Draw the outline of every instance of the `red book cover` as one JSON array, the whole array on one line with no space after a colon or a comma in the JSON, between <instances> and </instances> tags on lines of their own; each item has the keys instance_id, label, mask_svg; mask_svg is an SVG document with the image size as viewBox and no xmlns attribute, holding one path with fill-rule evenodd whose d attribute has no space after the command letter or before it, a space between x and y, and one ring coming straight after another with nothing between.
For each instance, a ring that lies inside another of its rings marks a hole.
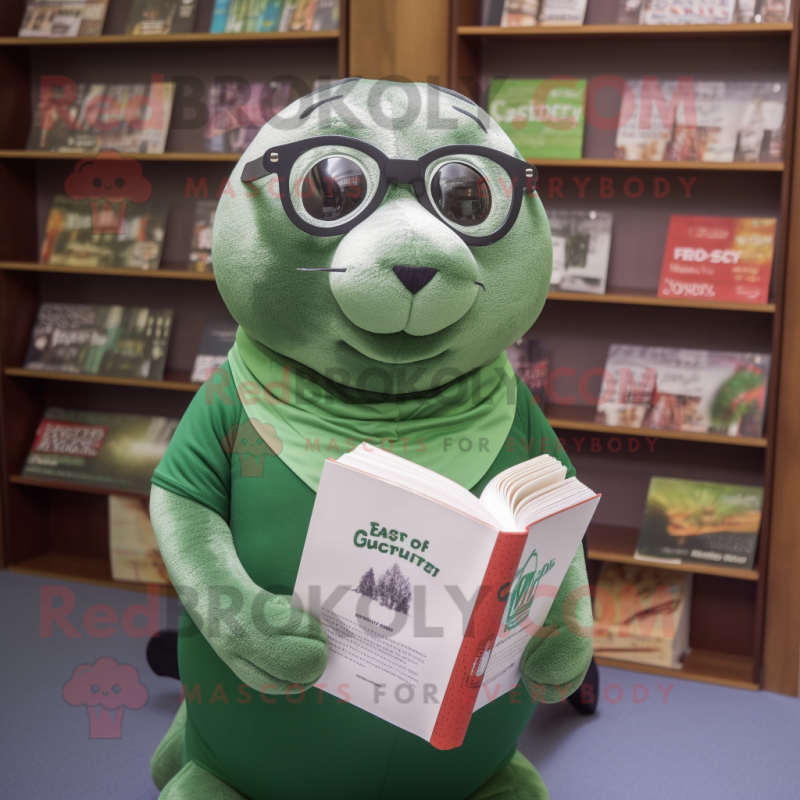
<instances>
[{"instance_id":1,"label":"red book cover","mask_svg":"<svg viewBox=\"0 0 800 800\"><path fill-rule=\"evenodd\" d=\"M704 217L672 215L670 219L658 292L658 297L714 300L722 302L735 302L763 304L768 302L777 220L772 218Z\"/></svg>"}]
</instances>

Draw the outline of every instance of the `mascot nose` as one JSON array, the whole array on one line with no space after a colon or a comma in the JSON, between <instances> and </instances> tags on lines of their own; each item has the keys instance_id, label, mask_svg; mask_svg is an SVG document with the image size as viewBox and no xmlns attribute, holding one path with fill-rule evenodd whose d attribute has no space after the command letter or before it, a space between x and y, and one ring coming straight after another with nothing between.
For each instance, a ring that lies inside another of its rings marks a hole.
<instances>
[{"instance_id":1,"label":"mascot nose","mask_svg":"<svg viewBox=\"0 0 800 800\"><path fill-rule=\"evenodd\" d=\"M393 267L393 271L397 277L407 290L413 295L420 291L432 280L439 270L435 268L422 266L397 265Z\"/></svg>"}]
</instances>

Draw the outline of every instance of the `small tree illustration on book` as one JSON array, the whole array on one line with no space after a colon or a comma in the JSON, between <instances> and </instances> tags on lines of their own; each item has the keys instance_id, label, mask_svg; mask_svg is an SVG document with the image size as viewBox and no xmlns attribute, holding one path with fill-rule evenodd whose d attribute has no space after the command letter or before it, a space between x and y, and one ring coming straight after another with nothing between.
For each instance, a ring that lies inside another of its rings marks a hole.
<instances>
[{"instance_id":1,"label":"small tree illustration on book","mask_svg":"<svg viewBox=\"0 0 800 800\"><path fill-rule=\"evenodd\" d=\"M376 584L374 571L371 567L362 577L355 591L378 602L385 607L404 614L408 614L412 595L410 580L403 575L398 565L394 563L380 578Z\"/></svg>"}]
</instances>

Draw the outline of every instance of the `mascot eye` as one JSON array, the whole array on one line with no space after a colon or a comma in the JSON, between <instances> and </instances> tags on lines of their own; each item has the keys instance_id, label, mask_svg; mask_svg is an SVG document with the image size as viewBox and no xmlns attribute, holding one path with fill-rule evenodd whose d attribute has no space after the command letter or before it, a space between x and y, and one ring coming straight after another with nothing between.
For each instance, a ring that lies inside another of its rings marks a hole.
<instances>
[{"instance_id":1,"label":"mascot eye","mask_svg":"<svg viewBox=\"0 0 800 800\"><path fill-rule=\"evenodd\" d=\"M367 196L367 179L361 167L353 160L343 157L329 157L321 160L312 167L303 179L301 189L302 203L307 213L315 219L323 221L337 221L343 219L358 208Z\"/></svg>"},{"instance_id":2,"label":"mascot eye","mask_svg":"<svg viewBox=\"0 0 800 800\"><path fill-rule=\"evenodd\" d=\"M447 220L458 225L468 227L477 226L486 220L491 209L491 191L485 178L472 167L462 163L447 163L440 167L432 177L430 185L431 196L436 207Z\"/></svg>"}]
</instances>

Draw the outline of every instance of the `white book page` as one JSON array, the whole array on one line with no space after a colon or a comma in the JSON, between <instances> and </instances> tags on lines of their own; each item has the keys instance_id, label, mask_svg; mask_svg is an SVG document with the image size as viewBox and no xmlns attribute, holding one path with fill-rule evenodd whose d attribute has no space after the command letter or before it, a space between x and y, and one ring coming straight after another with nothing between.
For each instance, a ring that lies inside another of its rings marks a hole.
<instances>
[{"instance_id":1,"label":"white book page","mask_svg":"<svg viewBox=\"0 0 800 800\"><path fill-rule=\"evenodd\" d=\"M317 686L414 734L429 740L497 537L497 531L467 515L336 461L325 464L296 583L293 603L322 621L329 639L328 665ZM389 608L355 590L371 568L376 582L395 564L413 592L408 614Z\"/></svg>"},{"instance_id":2,"label":"white book page","mask_svg":"<svg viewBox=\"0 0 800 800\"><path fill-rule=\"evenodd\" d=\"M482 686L474 707L475 711L511 690L519 683L521 677L520 660L529 640L542 626L600 499L596 494L590 499L532 525L518 571L511 586L508 603L485 671Z\"/></svg>"}]
</instances>

